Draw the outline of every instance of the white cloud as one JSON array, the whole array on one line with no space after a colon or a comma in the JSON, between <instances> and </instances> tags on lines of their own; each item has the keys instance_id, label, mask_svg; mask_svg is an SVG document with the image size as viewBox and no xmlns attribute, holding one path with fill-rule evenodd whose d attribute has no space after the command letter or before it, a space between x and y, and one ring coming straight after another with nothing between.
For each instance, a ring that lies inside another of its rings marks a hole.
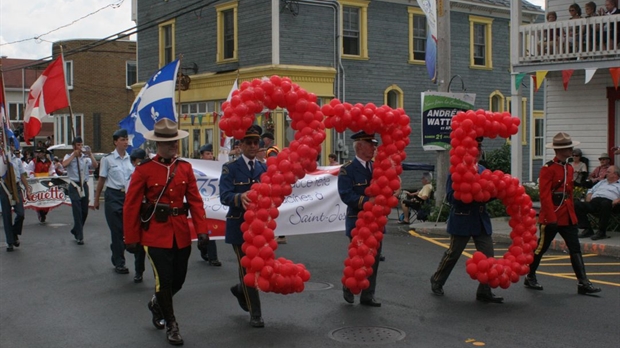
<instances>
[{"instance_id":1,"label":"white cloud","mask_svg":"<svg viewBox=\"0 0 620 348\"><path fill-rule=\"evenodd\" d=\"M47 57L51 55L52 42L61 40L82 39L100 39L134 27L135 23L131 19L131 0L27 0L0 0L0 55L12 58L35 59ZM65 25L69 25L49 34L41 36L41 40L31 39ZM100 9L100 11L74 23L70 23ZM30 39L20 43L5 44L24 39ZM120 4L119 8L105 7L113 4Z\"/></svg>"}]
</instances>

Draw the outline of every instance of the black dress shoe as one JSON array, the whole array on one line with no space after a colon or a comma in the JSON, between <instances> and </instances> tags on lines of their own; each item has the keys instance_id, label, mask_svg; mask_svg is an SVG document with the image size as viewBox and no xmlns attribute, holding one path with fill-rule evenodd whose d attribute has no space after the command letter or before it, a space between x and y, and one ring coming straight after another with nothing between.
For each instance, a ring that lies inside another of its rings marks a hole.
<instances>
[{"instance_id":1,"label":"black dress shoe","mask_svg":"<svg viewBox=\"0 0 620 348\"><path fill-rule=\"evenodd\" d=\"M246 300L245 299L242 294L238 291L238 287L239 286L235 285L230 288L231 293L237 298L239 305L243 311L247 312L249 311Z\"/></svg>"},{"instance_id":2,"label":"black dress shoe","mask_svg":"<svg viewBox=\"0 0 620 348\"><path fill-rule=\"evenodd\" d=\"M257 328L263 328L264 326L264 322L261 316L252 316L250 322L251 326Z\"/></svg>"},{"instance_id":3,"label":"black dress shoe","mask_svg":"<svg viewBox=\"0 0 620 348\"><path fill-rule=\"evenodd\" d=\"M379 261L385 261L385 257L382 255L379 256Z\"/></svg>"},{"instance_id":4,"label":"black dress shoe","mask_svg":"<svg viewBox=\"0 0 620 348\"><path fill-rule=\"evenodd\" d=\"M444 294L444 292L442 286L431 278L431 289L434 295L441 296L445 295Z\"/></svg>"},{"instance_id":5,"label":"black dress shoe","mask_svg":"<svg viewBox=\"0 0 620 348\"><path fill-rule=\"evenodd\" d=\"M585 283L579 283L578 286L578 294L584 295L596 293L601 292L601 288L596 288L589 282Z\"/></svg>"},{"instance_id":6,"label":"black dress shoe","mask_svg":"<svg viewBox=\"0 0 620 348\"><path fill-rule=\"evenodd\" d=\"M201 249L201 254L200 254L202 259L205 261L209 261L209 258L207 253L203 253Z\"/></svg>"},{"instance_id":7,"label":"black dress shoe","mask_svg":"<svg viewBox=\"0 0 620 348\"><path fill-rule=\"evenodd\" d=\"M360 304L365 306L376 307L381 307L381 303L377 301L373 298L368 298L370 299L364 299L360 300Z\"/></svg>"},{"instance_id":8,"label":"black dress shoe","mask_svg":"<svg viewBox=\"0 0 620 348\"><path fill-rule=\"evenodd\" d=\"M14 234L14 241L13 245L14 247L18 247L20 246L20 242L18 234Z\"/></svg>"},{"instance_id":9,"label":"black dress shoe","mask_svg":"<svg viewBox=\"0 0 620 348\"><path fill-rule=\"evenodd\" d=\"M178 325L176 321L172 321L168 323L166 323L166 327L167 339L170 344L175 345L183 345L184 343L179 331Z\"/></svg>"},{"instance_id":10,"label":"black dress shoe","mask_svg":"<svg viewBox=\"0 0 620 348\"><path fill-rule=\"evenodd\" d=\"M350 304L353 304L354 302L354 295L349 289L344 286L343 287L343 297L346 302Z\"/></svg>"},{"instance_id":11,"label":"black dress shoe","mask_svg":"<svg viewBox=\"0 0 620 348\"><path fill-rule=\"evenodd\" d=\"M158 303L157 302L156 297L154 294L152 298L149 302L148 305L147 305L152 314L152 322L156 329L161 330L165 329L165 323L164 318Z\"/></svg>"},{"instance_id":12,"label":"black dress shoe","mask_svg":"<svg viewBox=\"0 0 620 348\"><path fill-rule=\"evenodd\" d=\"M77 246L78 245L84 245L84 241L81 239L76 239Z\"/></svg>"},{"instance_id":13,"label":"black dress shoe","mask_svg":"<svg viewBox=\"0 0 620 348\"><path fill-rule=\"evenodd\" d=\"M7 245L6 251L9 252L15 251L14 250L14 249L13 245L9 244L10 245Z\"/></svg>"},{"instance_id":14,"label":"black dress shoe","mask_svg":"<svg viewBox=\"0 0 620 348\"><path fill-rule=\"evenodd\" d=\"M209 261L209 264L213 266L220 267L222 264L219 260L215 259L217 260L213 260Z\"/></svg>"},{"instance_id":15,"label":"black dress shoe","mask_svg":"<svg viewBox=\"0 0 620 348\"><path fill-rule=\"evenodd\" d=\"M491 292L492 293L488 293L484 294L484 293L476 295L476 300L483 302L490 303L503 303L504 299L503 297L499 296L497 296Z\"/></svg>"},{"instance_id":16,"label":"black dress shoe","mask_svg":"<svg viewBox=\"0 0 620 348\"><path fill-rule=\"evenodd\" d=\"M143 277L142 273L136 273L134 277L134 282L137 283L141 283L143 281Z\"/></svg>"},{"instance_id":17,"label":"black dress shoe","mask_svg":"<svg viewBox=\"0 0 620 348\"><path fill-rule=\"evenodd\" d=\"M129 270L124 266L116 266L114 270L115 270L116 273L121 274L128 274L129 272Z\"/></svg>"},{"instance_id":18,"label":"black dress shoe","mask_svg":"<svg viewBox=\"0 0 620 348\"><path fill-rule=\"evenodd\" d=\"M586 238L591 236L595 234L594 233L592 229L584 229L583 232L578 235L578 238Z\"/></svg>"},{"instance_id":19,"label":"black dress shoe","mask_svg":"<svg viewBox=\"0 0 620 348\"><path fill-rule=\"evenodd\" d=\"M527 289L528 288L536 290L543 290L543 286L541 285L537 282L537 278L534 276L526 276L524 281L524 285Z\"/></svg>"},{"instance_id":20,"label":"black dress shoe","mask_svg":"<svg viewBox=\"0 0 620 348\"><path fill-rule=\"evenodd\" d=\"M591 237L591 240L595 240L606 239L607 237L605 233L600 233L600 232L596 234Z\"/></svg>"}]
</instances>

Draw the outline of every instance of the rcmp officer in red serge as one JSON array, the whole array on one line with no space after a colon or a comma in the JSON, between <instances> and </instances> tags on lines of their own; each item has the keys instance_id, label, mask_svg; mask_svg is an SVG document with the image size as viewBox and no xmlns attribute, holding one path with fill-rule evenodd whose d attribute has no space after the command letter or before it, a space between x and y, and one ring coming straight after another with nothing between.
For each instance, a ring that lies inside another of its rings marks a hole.
<instances>
[{"instance_id":1,"label":"rcmp officer in red serge","mask_svg":"<svg viewBox=\"0 0 620 348\"><path fill-rule=\"evenodd\" d=\"M359 213L363 208L364 203L368 202L372 198L365 195L365 190L370 184L372 177L373 163L372 159L375 154L378 142L375 138L375 134L368 134L361 131L350 136L354 141L355 158L341 167L338 177L338 191L341 199L347 206L345 225L347 237L351 240L351 233L355 226ZM373 307L380 307L381 303L374 298L378 268L382 246L382 241L378 247L372 274L369 278L370 286L361 292L360 304ZM343 284L343 296L346 302L350 303L354 303L354 295Z\"/></svg>"},{"instance_id":2,"label":"rcmp officer in red serge","mask_svg":"<svg viewBox=\"0 0 620 348\"><path fill-rule=\"evenodd\" d=\"M565 161L572 156L573 147L581 143L572 140L569 134L561 132L554 136L552 143L545 146L555 150L555 158L547 163L541 169L539 176L539 186L541 209L539 214L540 234L537 247L534 253L534 259L530 267L530 271L524 281L525 287L536 290L543 290L536 277L536 271L544 254L548 249L557 233L561 235L569 250L571 263L575 274L578 280L578 294L588 294L600 292L601 288L595 288L588 279L586 274L578 238L577 218L575 213L573 199L573 167Z\"/></svg>"},{"instance_id":3,"label":"rcmp officer in red serge","mask_svg":"<svg viewBox=\"0 0 620 348\"><path fill-rule=\"evenodd\" d=\"M246 271L241 264L241 259L245 255L241 248L244 241L241 225L244 221L244 214L250 201L247 194L253 184L260 181L261 174L267 170L266 165L255 158L258 151L261 131L261 127L254 125L247 130L244 138L240 143L242 155L238 158L223 165L219 185L220 199L222 204L228 206L229 210L226 219L226 231L225 242L232 245L237 257L240 283L235 285L231 289L232 294L236 297L241 308L245 311L250 313L250 323L252 327L264 327L258 290L253 287L246 286L243 280Z\"/></svg>"},{"instance_id":4,"label":"rcmp officer in red serge","mask_svg":"<svg viewBox=\"0 0 620 348\"><path fill-rule=\"evenodd\" d=\"M202 198L199 193L191 164L177 157L178 147L178 140L188 136L188 132L177 129L177 123L164 117L155 123L154 130L144 134L145 139L156 141L157 155L152 159L143 161L135 170L131 177L131 183L126 194L123 216L126 248L130 253L139 247L143 247L152 264L155 278L155 294L148 304L153 316L152 321L156 329L163 329L165 324L169 343L179 345L183 344L173 309L173 297L182 287L185 280L191 249L191 237L187 214L191 213L193 225L198 235L198 243L205 244L209 241L207 233L208 229ZM143 208L143 199L146 203Z\"/></svg>"}]
</instances>

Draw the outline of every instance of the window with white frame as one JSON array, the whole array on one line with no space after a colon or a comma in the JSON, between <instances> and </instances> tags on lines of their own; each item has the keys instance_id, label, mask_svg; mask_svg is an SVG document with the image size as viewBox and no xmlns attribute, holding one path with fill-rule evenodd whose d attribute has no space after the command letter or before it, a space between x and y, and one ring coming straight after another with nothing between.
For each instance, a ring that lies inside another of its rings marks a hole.
<instances>
[{"instance_id":1,"label":"window with white frame","mask_svg":"<svg viewBox=\"0 0 620 348\"><path fill-rule=\"evenodd\" d=\"M65 61L65 72L66 84L68 89L73 89L73 61L69 60L70 61Z\"/></svg>"},{"instance_id":2,"label":"window with white frame","mask_svg":"<svg viewBox=\"0 0 620 348\"><path fill-rule=\"evenodd\" d=\"M77 136L83 137L84 132L83 115L81 114L74 114L74 118L72 122L69 114L57 114L53 116L54 122L54 138L56 143L65 144L70 144L72 139ZM74 125L75 135L73 134L72 129L72 125Z\"/></svg>"},{"instance_id":3,"label":"window with white frame","mask_svg":"<svg viewBox=\"0 0 620 348\"><path fill-rule=\"evenodd\" d=\"M129 88L134 84L137 82L137 65L136 61L126 61L126 87Z\"/></svg>"}]
</instances>

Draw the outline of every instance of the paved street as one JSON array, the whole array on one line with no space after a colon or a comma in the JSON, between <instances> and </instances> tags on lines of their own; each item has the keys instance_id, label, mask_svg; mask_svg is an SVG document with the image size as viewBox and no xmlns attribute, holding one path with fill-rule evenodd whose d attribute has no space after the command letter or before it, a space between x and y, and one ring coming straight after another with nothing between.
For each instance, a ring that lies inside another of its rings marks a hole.
<instances>
[{"instance_id":1,"label":"paved street","mask_svg":"<svg viewBox=\"0 0 620 348\"><path fill-rule=\"evenodd\" d=\"M577 286L563 252L553 252L543 263L539 280L545 287L545 291L526 290L520 283L494 291L507 299L504 304L486 304L475 301L476 283L466 275L463 256L445 286L446 296L438 297L431 294L429 280L448 242L440 237L416 237L391 220L384 246L386 261L380 264L376 298L384 305L379 309L345 304L339 284L348 240L340 233L288 237L288 244L279 247L276 254L305 264L313 275L304 293L291 295L261 294L265 329L254 329L249 326L249 316L239 308L228 288L238 280L232 247L218 240L218 249L223 266L218 268L207 265L193 248L186 285L175 298L176 315L187 347L352 347L364 344L391 347L613 347L620 341L620 261L616 258L592 255L586 258L588 272L603 290L600 297L576 295ZM85 246L77 246L70 234L71 214L69 207L62 207L50 212L47 225L38 225L34 211L27 210L22 246L11 254L0 248L0 347L167 347L164 332L154 330L146 304L152 293L153 275L147 271L144 284L133 284L132 256L128 254L129 275L115 275L110 260L109 233L102 211L91 211L86 225ZM497 243L497 255L502 255L507 244Z\"/></svg>"}]
</instances>

